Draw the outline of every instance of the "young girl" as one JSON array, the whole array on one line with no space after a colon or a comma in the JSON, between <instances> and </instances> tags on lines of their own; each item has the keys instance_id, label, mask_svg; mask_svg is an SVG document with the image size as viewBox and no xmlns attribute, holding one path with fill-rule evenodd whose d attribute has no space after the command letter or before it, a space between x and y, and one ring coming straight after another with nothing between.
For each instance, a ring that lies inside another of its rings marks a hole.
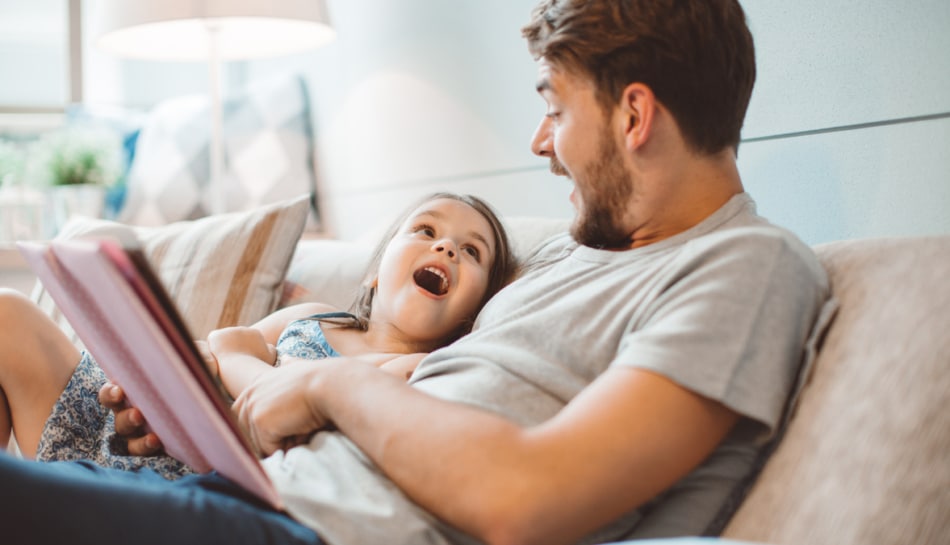
<instances>
[{"instance_id":1,"label":"young girl","mask_svg":"<svg viewBox=\"0 0 950 545\"><path fill-rule=\"evenodd\" d=\"M232 327L210 333L207 344L209 368L220 377L228 393L235 398L260 374L277 366L342 355L368 358L384 370L406 378L424 354L447 344L468 332L478 311L510 278L515 268L507 237L498 218L487 204L473 196L436 193L408 210L390 229L376 249L351 312L342 312L322 303L306 303L279 310L250 327ZM98 392L107 379L87 353L79 354L52 322L24 297L8 293L0 297L0 316L18 316L17 326L6 328L0 343L0 427L0 447L6 445L12 427L22 452L41 461L87 459L101 465L123 469L148 467L171 479L192 471L171 457L128 457L124 442L115 436L113 413L98 403Z\"/></svg>"}]
</instances>

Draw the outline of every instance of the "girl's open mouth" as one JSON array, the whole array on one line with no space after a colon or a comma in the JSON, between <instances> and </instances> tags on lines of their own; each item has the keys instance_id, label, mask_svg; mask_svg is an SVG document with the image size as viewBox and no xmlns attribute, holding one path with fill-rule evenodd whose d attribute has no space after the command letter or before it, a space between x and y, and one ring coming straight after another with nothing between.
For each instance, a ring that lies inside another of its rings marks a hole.
<instances>
[{"instance_id":1,"label":"girl's open mouth","mask_svg":"<svg viewBox=\"0 0 950 545\"><path fill-rule=\"evenodd\" d=\"M437 268L429 266L418 270L414 273L413 278L416 284L434 295L439 296L446 294L448 292L449 284L448 278L444 272Z\"/></svg>"}]
</instances>

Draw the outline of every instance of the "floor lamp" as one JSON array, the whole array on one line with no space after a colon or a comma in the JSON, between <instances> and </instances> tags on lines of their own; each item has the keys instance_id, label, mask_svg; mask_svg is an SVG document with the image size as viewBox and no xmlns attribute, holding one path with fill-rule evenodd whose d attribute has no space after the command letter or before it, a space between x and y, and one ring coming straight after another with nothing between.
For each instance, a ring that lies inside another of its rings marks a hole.
<instances>
[{"instance_id":1,"label":"floor lamp","mask_svg":"<svg viewBox=\"0 0 950 545\"><path fill-rule=\"evenodd\" d=\"M203 61L208 63L211 110L210 166L212 191L218 198L212 199L216 207L224 207L222 180L224 166L220 70L222 61L257 59L294 53L318 47L335 38L335 33L329 23L325 0L98 0L101 33L97 39L97 47L116 56L150 60L181 61Z\"/></svg>"}]
</instances>

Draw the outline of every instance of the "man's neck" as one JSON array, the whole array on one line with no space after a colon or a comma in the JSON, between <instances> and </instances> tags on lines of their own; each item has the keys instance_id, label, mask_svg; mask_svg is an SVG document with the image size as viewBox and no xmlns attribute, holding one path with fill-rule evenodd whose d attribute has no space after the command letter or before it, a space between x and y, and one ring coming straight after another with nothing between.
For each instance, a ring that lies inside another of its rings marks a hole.
<instances>
[{"instance_id":1,"label":"man's neck","mask_svg":"<svg viewBox=\"0 0 950 545\"><path fill-rule=\"evenodd\" d=\"M658 166L652 173L656 176L652 188L663 188L652 202L653 215L633 233L632 248L653 244L694 227L719 209L734 196L744 191L735 161L734 152L730 149L713 156L698 156L691 154L687 157L678 157L666 164Z\"/></svg>"}]
</instances>

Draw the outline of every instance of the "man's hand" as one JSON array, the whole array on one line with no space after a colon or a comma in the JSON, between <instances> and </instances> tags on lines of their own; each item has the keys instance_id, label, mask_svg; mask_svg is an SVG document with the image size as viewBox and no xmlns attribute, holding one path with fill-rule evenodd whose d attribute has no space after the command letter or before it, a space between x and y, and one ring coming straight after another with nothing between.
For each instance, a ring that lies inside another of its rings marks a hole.
<instances>
[{"instance_id":1,"label":"man's hand","mask_svg":"<svg viewBox=\"0 0 950 545\"><path fill-rule=\"evenodd\" d=\"M267 456L278 450L287 449L306 442L311 435L328 424L327 419L316 411L313 403L311 387L321 371L329 366L322 361L320 365L285 365L263 374L242 392L232 407L242 428L260 455Z\"/></svg>"},{"instance_id":2,"label":"man's hand","mask_svg":"<svg viewBox=\"0 0 950 545\"><path fill-rule=\"evenodd\" d=\"M98 392L98 399L100 404L113 411L115 418L115 433L126 440L129 454L144 456L156 454L162 451L162 444L156 434L147 431L146 422L143 414L136 408L128 405L124 392L118 385L107 381Z\"/></svg>"}]
</instances>

